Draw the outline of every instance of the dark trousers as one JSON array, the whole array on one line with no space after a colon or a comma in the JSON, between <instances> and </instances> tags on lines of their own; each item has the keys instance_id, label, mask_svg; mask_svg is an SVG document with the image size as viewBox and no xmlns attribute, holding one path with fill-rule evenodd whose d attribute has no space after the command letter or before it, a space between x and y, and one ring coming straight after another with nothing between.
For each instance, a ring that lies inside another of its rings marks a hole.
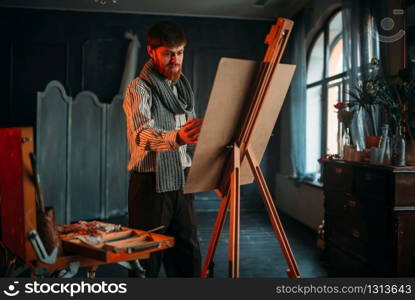
<instances>
[{"instance_id":1,"label":"dark trousers","mask_svg":"<svg viewBox=\"0 0 415 300\"><path fill-rule=\"evenodd\" d=\"M155 173L140 173L132 172L130 178L128 197L129 226L136 229L147 230L163 225L166 227L157 232L163 234L175 237L175 246L163 251L159 251L151 254L149 259L139 261L146 271L146 277L157 277L162 263L163 263L167 277L199 277L201 272L201 259L200 248L197 236L196 218L194 208L194 194L183 194L182 190L162 193L156 193L155 184L156 182ZM129 277L137 275L130 271Z\"/></svg>"}]
</instances>

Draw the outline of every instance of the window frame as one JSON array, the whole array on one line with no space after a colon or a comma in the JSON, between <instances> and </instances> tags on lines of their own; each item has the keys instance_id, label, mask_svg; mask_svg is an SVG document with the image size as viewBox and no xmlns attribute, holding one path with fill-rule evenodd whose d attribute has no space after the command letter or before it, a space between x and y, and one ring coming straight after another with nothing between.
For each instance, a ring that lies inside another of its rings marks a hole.
<instances>
[{"instance_id":1,"label":"window frame","mask_svg":"<svg viewBox=\"0 0 415 300\"><path fill-rule=\"evenodd\" d=\"M323 74L322 79L306 84L306 90L317 86L321 86L321 121L321 138L320 145L321 149L320 158L326 154L327 144L327 130L328 122L327 120L328 90L330 82L341 79L341 100L345 101L345 88L348 80L347 75L347 71L344 71L338 74L328 77L328 67L330 50L333 49L337 42L344 38L343 30L335 37L330 46L329 41L329 26L331 22L338 14L342 12L342 7L339 7L328 16L319 30L314 35L307 50L306 58L307 66L307 74L306 78L308 78L309 66L311 53L314 48L319 37L323 32L323 47L324 51L323 58ZM321 181L321 168L318 173L320 176L316 181ZM306 154L306 162L307 160L307 152Z\"/></svg>"}]
</instances>

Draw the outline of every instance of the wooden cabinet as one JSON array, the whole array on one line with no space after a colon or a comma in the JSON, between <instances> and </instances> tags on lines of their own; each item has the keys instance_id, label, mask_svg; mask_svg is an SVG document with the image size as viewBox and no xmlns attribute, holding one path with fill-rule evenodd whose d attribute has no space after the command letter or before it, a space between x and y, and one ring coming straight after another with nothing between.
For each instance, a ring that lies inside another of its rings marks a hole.
<instances>
[{"instance_id":1,"label":"wooden cabinet","mask_svg":"<svg viewBox=\"0 0 415 300\"><path fill-rule=\"evenodd\" d=\"M349 163L341 161L325 161L323 165L324 191L326 252L329 262L329 276L415 276L415 167L397 167L373 165L362 163Z\"/></svg>"}]
</instances>

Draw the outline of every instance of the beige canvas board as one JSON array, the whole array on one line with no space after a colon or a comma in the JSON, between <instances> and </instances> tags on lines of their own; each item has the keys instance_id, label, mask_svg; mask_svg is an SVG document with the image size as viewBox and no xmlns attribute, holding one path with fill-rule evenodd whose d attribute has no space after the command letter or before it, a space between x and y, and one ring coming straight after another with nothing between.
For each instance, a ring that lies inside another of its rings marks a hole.
<instances>
[{"instance_id":1,"label":"beige canvas board","mask_svg":"<svg viewBox=\"0 0 415 300\"><path fill-rule=\"evenodd\" d=\"M259 162L261 161L272 133L286 96L296 67L295 65L279 64L276 69L267 91L257 119L255 123L249 144ZM247 160L246 157L242 162L241 166L240 179L242 185L252 183L254 178Z\"/></svg>"},{"instance_id":2,"label":"beige canvas board","mask_svg":"<svg viewBox=\"0 0 415 300\"><path fill-rule=\"evenodd\" d=\"M228 58L222 58L219 63L200 135L184 190L186 194L216 189L218 187L231 150L227 146L232 145L238 134L241 119L244 115L244 109L250 99L257 71L260 63L254 61ZM270 87L266 93L263 105L260 111L258 120L254 127L252 141L252 149L260 162L273 129L296 66L280 64L272 77ZM253 179L250 169L244 160L241 167L241 184L251 183Z\"/></svg>"}]
</instances>

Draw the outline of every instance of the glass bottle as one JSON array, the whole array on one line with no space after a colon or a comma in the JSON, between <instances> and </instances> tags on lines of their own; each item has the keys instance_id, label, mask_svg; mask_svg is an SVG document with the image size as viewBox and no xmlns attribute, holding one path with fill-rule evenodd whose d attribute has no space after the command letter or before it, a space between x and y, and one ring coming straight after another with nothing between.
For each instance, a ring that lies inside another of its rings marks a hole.
<instances>
[{"instance_id":1,"label":"glass bottle","mask_svg":"<svg viewBox=\"0 0 415 300\"><path fill-rule=\"evenodd\" d=\"M337 141L337 146L338 152L337 152L342 160L344 156L343 149L343 123L341 122L338 123Z\"/></svg>"},{"instance_id":2,"label":"glass bottle","mask_svg":"<svg viewBox=\"0 0 415 300\"><path fill-rule=\"evenodd\" d=\"M392 149L392 153L391 162L393 166L397 166L399 167L404 166L406 165L405 154L405 140L402 134L402 129L400 125L397 132L397 133L393 138Z\"/></svg>"},{"instance_id":3,"label":"glass bottle","mask_svg":"<svg viewBox=\"0 0 415 300\"><path fill-rule=\"evenodd\" d=\"M347 126L346 129L343 135L343 146L350 146L351 144L350 130Z\"/></svg>"},{"instance_id":4,"label":"glass bottle","mask_svg":"<svg viewBox=\"0 0 415 300\"><path fill-rule=\"evenodd\" d=\"M379 158L377 162L381 164L386 164L386 165L390 164L390 159L391 155L390 150L389 126L390 125L385 124L382 128L382 135L380 139L379 145L379 149L380 153L379 154Z\"/></svg>"},{"instance_id":5,"label":"glass bottle","mask_svg":"<svg viewBox=\"0 0 415 300\"><path fill-rule=\"evenodd\" d=\"M350 129L347 127L346 127L342 137L342 145L343 155L343 159L348 160L350 159L349 155L351 144Z\"/></svg>"}]
</instances>

